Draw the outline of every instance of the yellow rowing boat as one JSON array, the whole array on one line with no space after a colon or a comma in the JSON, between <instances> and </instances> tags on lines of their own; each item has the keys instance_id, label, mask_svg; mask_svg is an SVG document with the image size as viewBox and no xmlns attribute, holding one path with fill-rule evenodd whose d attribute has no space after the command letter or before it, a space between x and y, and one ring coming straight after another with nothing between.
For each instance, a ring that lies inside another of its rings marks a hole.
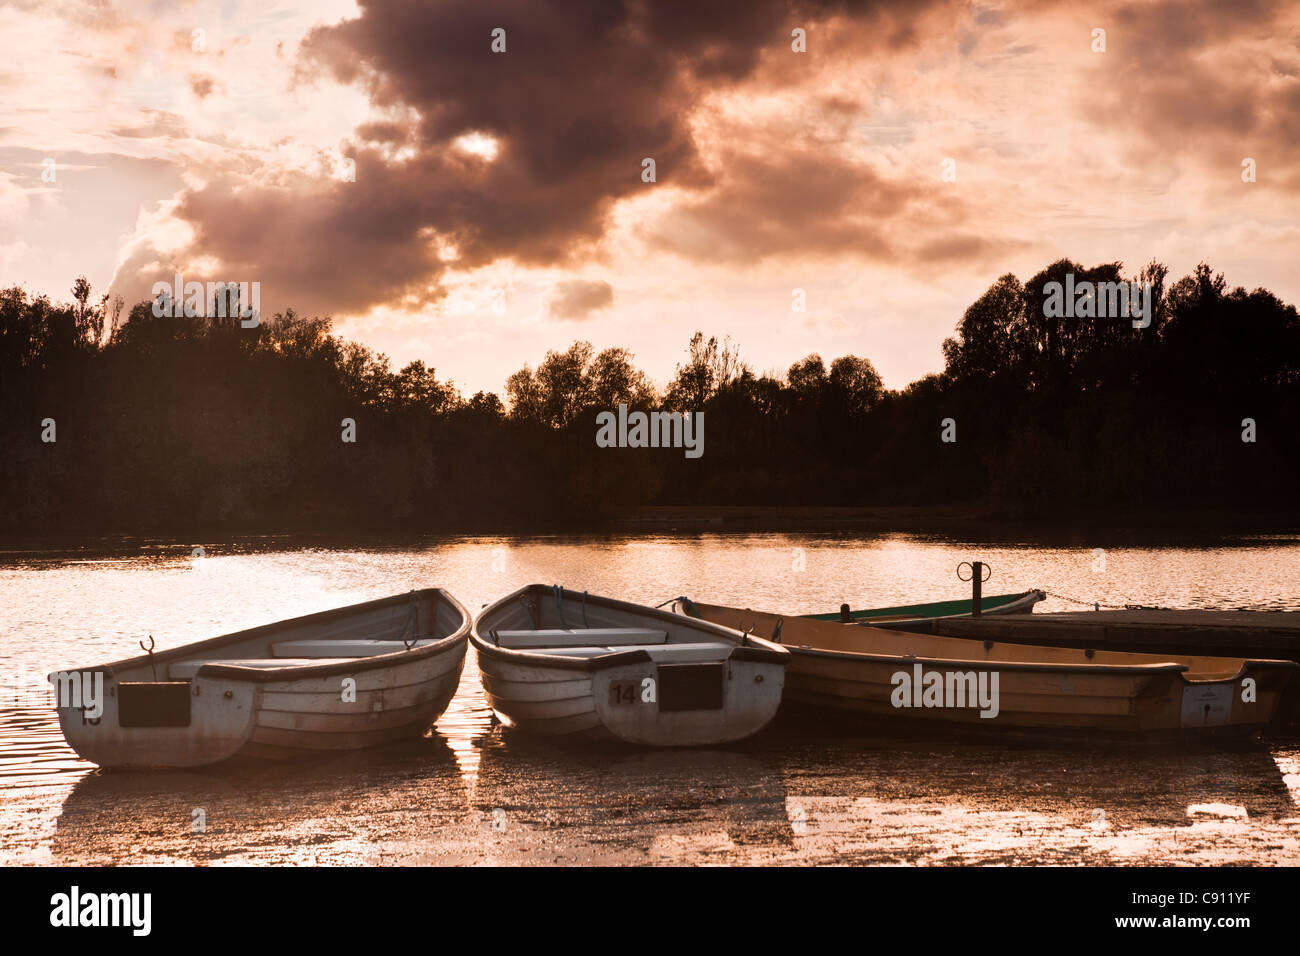
<instances>
[{"instance_id":1,"label":"yellow rowing boat","mask_svg":"<svg viewBox=\"0 0 1300 956\"><path fill-rule=\"evenodd\" d=\"M1120 734L1250 734L1272 721L1282 692L1298 666L1292 661L1118 652L1025 645L935 636L706 604L679 597L674 611L782 643L790 652L784 700L788 703L891 718L1035 731L1085 731Z\"/></svg>"}]
</instances>

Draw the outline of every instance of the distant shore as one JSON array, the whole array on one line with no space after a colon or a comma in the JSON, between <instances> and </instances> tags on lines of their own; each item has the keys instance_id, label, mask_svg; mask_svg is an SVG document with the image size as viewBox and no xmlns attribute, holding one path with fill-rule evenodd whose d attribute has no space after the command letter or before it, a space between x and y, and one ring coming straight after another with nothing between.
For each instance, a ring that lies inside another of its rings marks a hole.
<instances>
[{"instance_id":1,"label":"distant shore","mask_svg":"<svg viewBox=\"0 0 1300 956\"><path fill-rule=\"evenodd\" d=\"M1043 519L1006 514L979 505L935 506L817 507L785 506L646 506L616 519L611 526L620 531L832 532L841 531L911 532L997 538L1026 536L1055 538L1063 534L1104 532L1115 534L1154 532L1165 535L1279 534L1300 533L1300 513L1248 512L1219 512L1206 509L1172 509L1165 511L1079 511Z\"/></svg>"},{"instance_id":2,"label":"distant shore","mask_svg":"<svg viewBox=\"0 0 1300 956\"><path fill-rule=\"evenodd\" d=\"M45 557L88 557L125 553L171 554L182 548L214 547L239 551L286 550L303 547L381 547L447 537L518 537L563 535L760 534L920 534L976 540L1048 543L1168 543L1204 541L1225 536L1300 535L1300 515L1259 512L1219 512L1206 509L1172 509L1160 512L1076 511L1046 519L1010 516L976 506L762 506L656 505L641 507L608 521L585 524L542 522L526 526L470 522L441 527L339 525L313 528L291 527L274 528L201 526L127 534L108 530L8 532L0 534L0 562Z\"/></svg>"}]
</instances>

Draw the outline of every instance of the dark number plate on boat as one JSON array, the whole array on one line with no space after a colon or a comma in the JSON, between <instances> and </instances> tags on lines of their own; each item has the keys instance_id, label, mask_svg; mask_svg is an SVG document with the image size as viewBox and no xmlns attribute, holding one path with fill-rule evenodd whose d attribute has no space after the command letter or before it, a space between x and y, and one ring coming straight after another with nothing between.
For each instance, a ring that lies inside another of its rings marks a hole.
<instances>
[{"instance_id":1,"label":"dark number plate on boat","mask_svg":"<svg viewBox=\"0 0 1300 956\"><path fill-rule=\"evenodd\" d=\"M660 713L699 710L717 710L723 708L726 665L720 663L694 663L690 664L662 664L658 666L658 702Z\"/></svg>"},{"instance_id":2,"label":"dark number plate on boat","mask_svg":"<svg viewBox=\"0 0 1300 956\"><path fill-rule=\"evenodd\" d=\"M634 704L640 700L640 682L633 680L616 680L609 683L609 701L611 705L622 704Z\"/></svg>"},{"instance_id":3,"label":"dark number plate on boat","mask_svg":"<svg viewBox=\"0 0 1300 956\"><path fill-rule=\"evenodd\" d=\"M125 728L188 727L191 723L191 706L190 685L186 682L121 682L118 686L119 726Z\"/></svg>"}]
</instances>

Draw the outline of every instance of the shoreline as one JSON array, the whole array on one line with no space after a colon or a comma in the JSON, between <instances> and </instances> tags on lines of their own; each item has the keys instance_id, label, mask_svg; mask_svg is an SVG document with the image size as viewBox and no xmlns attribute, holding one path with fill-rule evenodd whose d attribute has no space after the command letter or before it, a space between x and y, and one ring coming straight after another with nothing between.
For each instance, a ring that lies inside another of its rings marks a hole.
<instances>
[{"instance_id":1,"label":"shoreline","mask_svg":"<svg viewBox=\"0 0 1300 956\"><path fill-rule=\"evenodd\" d=\"M200 547L216 543L242 550L263 550L278 543L285 548L411 544L435 539L487 537L588 537L672 534L842 534L853 535L917 534L991 542L1023 542L1035 544L1172 544L1232 537L1300 535L1300 515L1269 512L1223 512L1200 509L1172 509L1162 512L1080 511L1047 520L1010 516L975 506L843 506L649 505L608 520L588 523L556 522L505 526L496 522L437 527L339 525L328 528L195 526L168 531L126 532L109 530L0 532L0 561L68 555L96 555Z\"/></svg>"}]
</instances>

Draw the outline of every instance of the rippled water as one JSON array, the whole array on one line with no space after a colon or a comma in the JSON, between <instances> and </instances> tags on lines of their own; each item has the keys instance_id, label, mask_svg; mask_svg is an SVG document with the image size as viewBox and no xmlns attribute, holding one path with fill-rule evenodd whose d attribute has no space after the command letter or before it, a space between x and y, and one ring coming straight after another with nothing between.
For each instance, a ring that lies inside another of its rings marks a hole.
<instances>
[{"instance_id":1,"label":"rippled water","mask_svg":"<svg viewBox=\"0 0 1300 956\"><path fill-rule=\"evenodd\" d=\"M160 650L252 626L421 587L444 586L474 612L494 598L529 582L556 583L653 605L683 594L700 599L798 613L835 610L843 601L858 606L879 606L967 596L954 571L961 560L984 559L995 571L985 593L1003 593L1037 587L1081 601L1194 608L1300 610L1300 540L1290 537L1232 538L1194 546L1139 547L1087 542L1075 547L979 542L918 535L691 534L582 537L464 537L401 545L348 548L287 546L283 541L246 541L237 546L201 541L206 556L193 558L190 543L145 543L106 554L48 552L0 555L0 786L10 796L78 784L91 769L65 746L49 704L46 672L133 656L150 635ZM470 653L459 692L435 729L463 784L473 789L497 739ZM1039 612L1080 608L1055 597L1037 608ZM679 847L670 839L659 848L671 857ZM1291 750L1277 760L1294 760Z\"/></svg>"}]
</instances>

